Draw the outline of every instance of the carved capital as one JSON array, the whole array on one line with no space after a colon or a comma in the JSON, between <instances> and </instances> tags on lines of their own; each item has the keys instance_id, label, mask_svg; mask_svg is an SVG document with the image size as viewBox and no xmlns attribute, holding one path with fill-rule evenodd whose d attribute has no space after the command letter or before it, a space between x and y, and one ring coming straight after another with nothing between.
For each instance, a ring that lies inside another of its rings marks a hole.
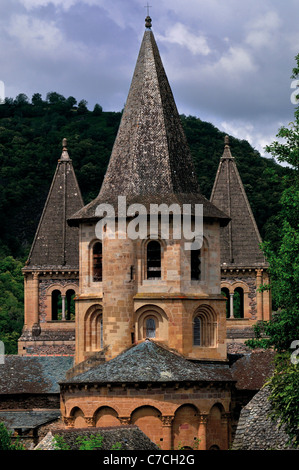
<instances>
[{"instance_id":1,"label":"carved capital","mask_svg":"<svg viewBox=\"0 0 299 470\"><path fill-rule=\"evenodd\" d=\"M199 415L199 420L200 424L205 426L207 423L208 418L208 414L207 413L203 413Z\"/></svg>"},{"instance_id":2,"label":"carved capital","mask_svg":"<svg viewBox=\"0 0 299 470\"><path fill-rule=\"evenodd\" d=\"M84 418L86 423L88 427L94 427L95 425L95 421L94 417L89 417L85 416Z\"/></svg>"},{"instance_id":3,"label":"carved capital","mask_svg":"<svg viewBox=\"0 0 299 470\"><path fill-rule=\"evenodd\" d=\"M73 428L74 427L74 423L75 423L74 417L64 417L63 420L65 425L69 428Z\"/></svg>"},{"instance_id":4,"label":"carved capital","mask_svg":"<svg viewBox=\"0 0 299 470\"><path fill-rule=\"evenodd\" d=\"M174 419L174 416L170 416L171 415L167 416L162 416L162 425L165 426L171 426Z\"/></svg>"},{"instance_id":5,"label":"carved capital","mask_svg":"<svg viewBox=\"0 0 299 470\"><path fill-rule=\"evenodd\" d=\"M119 420L121 425L129 425L131 422L131 418L129 417L118 417Z\"/></svg>"}]
</instances>

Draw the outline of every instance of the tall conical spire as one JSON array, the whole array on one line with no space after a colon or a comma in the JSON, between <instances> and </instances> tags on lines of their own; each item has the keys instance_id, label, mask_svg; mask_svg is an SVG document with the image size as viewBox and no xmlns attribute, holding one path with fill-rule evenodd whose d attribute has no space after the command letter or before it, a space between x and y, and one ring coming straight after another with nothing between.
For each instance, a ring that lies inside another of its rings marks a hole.
<instances>
[{"instance_id":1,"label":"tall conical spire","mask_svg":"<svg viewBox=\"0 0 299 470\"><path fill-rule=\"evenodd\" d=\"M213 207L201 194L190 151L183 129L181 121L152 30L150 16L146 20L146 26L127 100L104 180L98 197L87 206L79 213L74 215L69 223L76 223L74 219L94 218L96 207L101 203L109 203L114 204L118 196L126 196L128 204L130 199L134 202L144 203L145 201L166 203L175 202L191 203L195 201L206 205L206 211L220 217L224 217L217 208Z\"/></svg>"},{"instance_id":2,"label":"tall conical spire","mask_svg":"<svg viewBox=\"0 0 299 470\"><path fill-rule=\"evenodd\" d=\"M229 216L231 220L227 226L222 228L221 233L221 264L243 266L254 266L258 264L265 263L265 258L260 248L261 238L241 179L239 174L235 160L231 152L228 135L224 142L224 151L220 161L213 188L210 201Z\"/></svg>"},{"instance_id":3,"label":"tall conical spire","mask_svg":"<svg viewBox=\"0 0 299 470\"><path fill-rule=\"evenodd\" d=\"M83 201L71 160L66 147L67 143L66 139L63 139L62 146L62 153L57 165L56 169L48 195L40 220L26 265L26 268L41 268L45 269L50 268L73 268L78 269L79 262L78 253L78 230L68 226L67 222L67 218L83 207Z\"/></svg>"}]
</instances>

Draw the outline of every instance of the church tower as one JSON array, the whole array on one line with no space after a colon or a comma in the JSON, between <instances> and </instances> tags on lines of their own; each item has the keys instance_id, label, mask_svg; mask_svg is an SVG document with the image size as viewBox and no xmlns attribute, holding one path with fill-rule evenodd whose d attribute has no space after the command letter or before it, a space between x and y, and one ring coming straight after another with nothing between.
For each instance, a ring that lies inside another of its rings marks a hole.
<instances>
[{"instance_id":1,"label":"church tower","mask_svg":"<svg viewBox=\"0 0 299 470\"><path fill-rule=\"evenodd\" d=\"M227 300L227 334L229 339L242 338L246 339L246 329L250 335L251 326L258 320L269 320L271 315L271 293L266 290L262 292L258 289L263 285L269 285L269 280L267 270L268 264L260 247L262 241L234 158L231 152L228 135L226 136L224 150L219 165L211 195L210 201L227 214L231 219L228 225L221 228L221 289Z\"/></svg>"},{"instance_id":2,"label":"church tower","mask_svg":"<svg viewBox=\"0 0 299 470\"><path fill-rule=\"evenodd\" d=\"M220 229L229 223L229 217L201 194L181 122L151 27L151 19L147 17L145 30L127 100L105 177L97 198L69 218L69 225L79 228L79 289L76 302L76 364L61 384L61 413L67 427L85 427L116 426L130 424L136 425L164 450L176 449L180 446L191 449L229 449L229 425L232 377L227 360L225 301L220 289Z\"/></svg>"},{"instance_id":3,"label":"church tower","mask_svg":"<svg viewBox=\"0 0 299 470\"><path fill-rule=\"evenodd\" d=\"M67 218L84 206L72 163L68 153L66 139L64 139L62 153L57 165L55 173L26 264L23 269L24 279L24 325L22 334L19 339L18 350L19 355L32 354L69 354L74 355L75 343L75 309L74 298L78 291L79 267L78 245L79 241L77 228L71 228L67 223Z\"/></svg>"},{"instance_id":4,"label":"church tower","mask_svg":"<svg viewBox=\"0 0 299 470\"><path fill-rule=\"evenodd\" d=\"M79 226L80 237L80 277L76 319L76 363L80 362L106 346L106 358L111 359L132 345L150 336L164 343L190 358L226 360L225 327L225 304L220 293L220 251L219 240L220 226L228 223L228 217L201 195L189 149L172 93L151 28L146 28L127 100L105 177L97 198L71 217L69 223L73 226ZM194 225L196 205L203 208L203 240L201 248L196 250L187 249L182 223L184 210L190 210L190 220ZM111 207L116 218L113 238L108 223L102 240L97 232L106 206ZM169 236L163 238L162 217L158 212L169 208L181 214L180 220L170 212L168 226ZM139 209L140 238L130 236L135 214ZM150 223L150 216L154 210L158 216L155 229ZM200 330L200 338L194 339L195 324ZM176 237L178 229L181 235Z\"/></svg>"}]
</instances>

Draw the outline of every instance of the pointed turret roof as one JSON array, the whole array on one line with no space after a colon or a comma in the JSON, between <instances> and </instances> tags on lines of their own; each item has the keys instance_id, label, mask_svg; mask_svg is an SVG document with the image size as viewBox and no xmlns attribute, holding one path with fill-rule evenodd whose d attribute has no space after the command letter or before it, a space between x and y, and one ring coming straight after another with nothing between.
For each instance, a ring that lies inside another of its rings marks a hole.
<instances>
[{"instance_id":1,"label":"pointed turret roof","mask_svg":"<svg viewBox=\"0 0 299 470\"><path fill-rule=\"evenodd\" d=\"M221 264L252 267L266 263L263 253L260 248L261 238L241 179L236 164L235 159L232 155L229 143L229 139L226 135L224 151L220 161L211 195L210 201L229 216L231 220L227 226L221 228Z\"/></svg>"},{"instance_id":2,"label":"pointed turret roof","mask_svg":"<svg viewBox=\"0 0 299 470\"><path fill-rule=\"evenodd\" d=\"M145 30L127 100L104 180L101 189L97 198L72 217L70 223L75 224L80 221L95 218L95 208L102 203L108 203L116 206L118 196L126 196L127 204L138 202L145 205L152 203L168 203L175 202L180 204L195 203L204 205L204 216L217 217L224 220L228 219L201 194L190 151L182 126L180 117L175 102L161 59L151 26L151 19L147 16Z\"/></svg>"},{"instance_id":3,"label":"pointed turret roof","mask_svg":"<svg viewBox=\"0 0 299 470\"><path fill-rule=\"evenodd\" d=\"M63 139L63 147L61 157L58 161L56 169L48 195L40 220L26 265L24 269L78 269L79 265L78 248L78 229L69 227L67 223L67 218L84 206L83 201L72 163L68 153L66 139Z\"/></svg>"}]
</instances>

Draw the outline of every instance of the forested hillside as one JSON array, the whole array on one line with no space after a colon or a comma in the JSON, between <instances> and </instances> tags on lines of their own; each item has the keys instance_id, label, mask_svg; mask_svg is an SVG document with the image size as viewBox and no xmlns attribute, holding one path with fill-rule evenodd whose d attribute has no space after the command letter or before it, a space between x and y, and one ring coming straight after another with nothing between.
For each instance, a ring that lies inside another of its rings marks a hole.
<instances>
[{"instance_id":1,"label":"forested hillside","mask_svg":"<svg viewBox=\"0 0 299 470\"><path fill-rule=\"evenodd\" d=\"M0 238L2 254L10 254L15 257L24 256L30 247L61 151L61 141L65 136L68 140L68 147L85 203L89 202L98 194L119 124L121 113L103 112L100 105L96 105L93 111L89 111L84 100L77 103L74 97L66 98L56 92L50 92L44 102L40 94L36 93L30 101L23 93L14 99L6 99L5 104L0 106L0 153L1 165L0 188ZM231 150L236 159L239 170L258 225L263 237L271 237L271 230L276 213L278 200L282 190L281 179L287 170L268 158L263 158L245 141L240 141L231 137ZM202 193L209 198L224 144L224 134L211 124L202 121L198 118L182 116L183 125L191 148L200 182Z\"/></svg>"},{"instance_id":2,"label":"forested hillside","mask_svg":"<svg viewBox=\"0 0 299 470\"><path fill-rule=\"evenodd\" d=\"M121 117L121 112L104 112L98 103L93 110L89 110L86 102L82 99L78 104L74 97L66 98L55 92L49 92L44 101L39 93L34 94L30 100L26 95L20 94L14 99L7 98L0 108L0 253L2 261L0 268L0 291L5 292L9 289L9 275L14 279L10 293L1 297L0 312L0 337L19 329L21 322L16 319L20 317L20 307L22 303L20 267L26 258L45 202L58 160L61 154L61 143L63 138L68 138L68 151L73 164L85 204L91 201L99 192ZM231 151L237 162L238 168L262 237L274 243L278 240L279 223L277 216L279 209L279 200L283 187L283 176L291 170L282 167L269 158L263 158L246 142L230 137ZM214 126L195 117L182 116L182 122L190 145L201 187L202 193L209 199L224 144L224 135Z\"/></svg>"}]
</instances>

